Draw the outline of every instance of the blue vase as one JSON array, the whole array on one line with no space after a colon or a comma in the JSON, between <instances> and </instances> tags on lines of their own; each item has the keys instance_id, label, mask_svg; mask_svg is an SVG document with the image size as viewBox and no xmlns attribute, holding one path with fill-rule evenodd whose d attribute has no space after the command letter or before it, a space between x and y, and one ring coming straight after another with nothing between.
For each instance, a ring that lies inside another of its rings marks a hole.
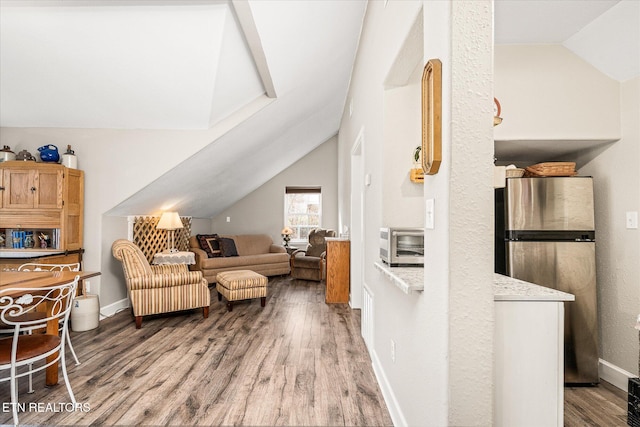
<instances>
[{"instance_id":1,"label":"blue vase","mask_svg":"<svg viewBox=\"0 0 640 427\"><path fill-rule=\"evenodd\" d=\"M59 162L60 157L59 155L58 148L54 145L46 145L37 149L40 153L40 157L43 162Z\"/></svg>"}]
</instances>

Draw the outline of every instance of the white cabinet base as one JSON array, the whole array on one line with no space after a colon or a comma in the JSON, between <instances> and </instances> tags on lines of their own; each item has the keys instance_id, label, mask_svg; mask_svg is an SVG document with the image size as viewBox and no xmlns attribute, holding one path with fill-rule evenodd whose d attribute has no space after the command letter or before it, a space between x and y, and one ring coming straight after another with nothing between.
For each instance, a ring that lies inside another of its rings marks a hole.
<instances>
[{"instance_id":1,"label":"white cabinet base","mask_svg":"<svg viewBox=\"0 0 640 427\"><path fill-rule=\"evenodd\" d=\"M543 426L563 426L563 413L564 350L563 346L564 332L564 303L560 301L495 301L495 351L494 426L538 427Z\"/></svg>"}]
</instances>

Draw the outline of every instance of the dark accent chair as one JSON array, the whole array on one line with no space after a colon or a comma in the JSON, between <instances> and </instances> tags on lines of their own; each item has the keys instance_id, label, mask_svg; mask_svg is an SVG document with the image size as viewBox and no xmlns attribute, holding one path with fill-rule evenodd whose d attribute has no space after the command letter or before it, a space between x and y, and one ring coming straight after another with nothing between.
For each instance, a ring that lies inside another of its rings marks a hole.
<instances>
[{"instance_id":1,"label":"dark accent chair","mask_svg":"<svg viewBox=\"0 0 640 427\"><path fill-rule=\"evenodd\" d=\"M334 230L317 228L310 231L309 236L309 243L305 250L299 249L291 253L291 274L292 278L315 281L321 281L325 279L326 275L326 237L336 237L336 233Z\"/></svg>"}]
</instances>

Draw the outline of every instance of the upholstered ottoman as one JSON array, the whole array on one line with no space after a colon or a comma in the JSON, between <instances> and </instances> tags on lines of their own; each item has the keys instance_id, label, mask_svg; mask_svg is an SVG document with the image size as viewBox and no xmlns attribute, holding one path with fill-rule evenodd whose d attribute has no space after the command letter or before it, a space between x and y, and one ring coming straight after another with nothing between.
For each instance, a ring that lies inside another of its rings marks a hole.
<instances>
[{"instance_id":1,"label":"upholstered ottoman","mask_svg":"<svg viewBox=\"0 0 640 427\"><path fill-rule=\"evenodd\" d=\"M218 273L217 278L216 289L218 293L218 300L221 301L223 295L227 300L227 307L228 311L232 311L234 301L256 298L261 298L261 307L265 306L267 291L267 285L268 281L267 277L249 270L236 270Z\"/></svg>"}]
</instances>

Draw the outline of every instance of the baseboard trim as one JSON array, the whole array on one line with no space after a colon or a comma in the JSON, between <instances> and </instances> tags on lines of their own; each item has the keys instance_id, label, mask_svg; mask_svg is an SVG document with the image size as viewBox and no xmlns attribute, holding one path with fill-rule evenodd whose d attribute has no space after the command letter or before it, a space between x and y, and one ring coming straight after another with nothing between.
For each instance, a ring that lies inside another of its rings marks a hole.
<instances>
[{"instance_id":1,"label":"baseboard trim","mask_svg":"<svg viewBox=\"0 0 640 427\"><path fill-rule=\"evenodd\" d=\"M370 349L370 353L372 360L372 364L375 376L379 385L388 410L390 414L394 426L406 426L408 425L404 416L399 406L398 402L387 378L382 367L375 351Z\"/></svg>"},{"instance_id":2,"label":"baseboard trim","mask_svg":"<svg viewBox=\"0 0 640 427\"><path fill-rule=\"evenodd\" d=\"M602 359L599 359L599 377L603 380L608 382L627 393L628 391L628 382L629 378L633 378L637 376Z\"/></svg>"},{"instance_id":3,"label":"baseboard trim","mask_svg":"<svg viewBox=\"0 0 640 427\"><path fill-rule=\"evenodd\" d=\"M130 308L130 303L128 298L124 299L120 300L106 306L100 307L100 320L110 317L122 310Z\"/></svg>"}]
</instances>

